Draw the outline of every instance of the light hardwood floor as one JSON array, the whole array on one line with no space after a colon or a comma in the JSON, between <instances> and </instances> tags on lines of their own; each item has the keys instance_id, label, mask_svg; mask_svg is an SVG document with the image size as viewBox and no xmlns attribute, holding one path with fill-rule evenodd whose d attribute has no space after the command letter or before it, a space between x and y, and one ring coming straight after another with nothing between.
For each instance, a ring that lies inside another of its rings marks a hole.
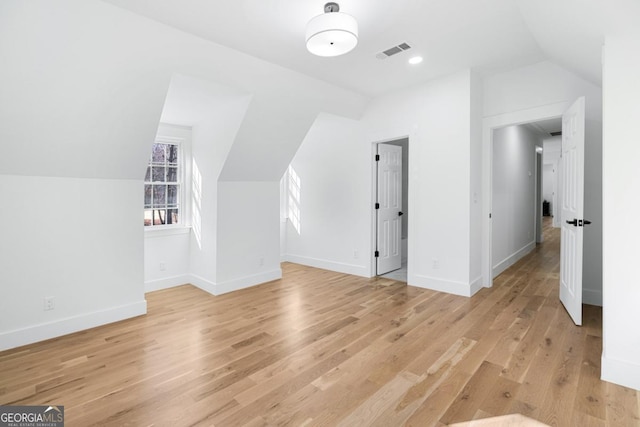
<instances>
[{"instance_id":1,"label":"light hardwood floor","mask_svg":"<svg viewBox=\"0 0 640 427\"><path fill-rule=\"evenodd\" d=\"M291 264L283 264L284 279L215 298L189 285L147 294L148 315L0 353L0 404L64 404L67 426L109 425L224 426L249 425L432 426L518 412L554 426L639 426L639 392L600 381L601 331L601 308L584 306L584 327L575 327L558 301L558 233L545 224L545 243L495 280L493 288L484 289L470 299L412 287L386 279L367 279Z\"/></svg>"}]
</instances>

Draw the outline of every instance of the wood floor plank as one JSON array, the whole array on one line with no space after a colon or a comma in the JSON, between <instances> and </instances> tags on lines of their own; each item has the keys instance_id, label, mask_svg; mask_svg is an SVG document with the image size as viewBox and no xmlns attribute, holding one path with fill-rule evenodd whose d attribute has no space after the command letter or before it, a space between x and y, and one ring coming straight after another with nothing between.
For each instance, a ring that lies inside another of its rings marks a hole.
<instances>
[{"instance_id":1,"label":"wood floor plank","mask_svg":"<svg viewBox=\"0 0 640 427\"><path fill-rule=\"evenodd\" d=\"M519 413L553 426L640 426L640 392L599 380L602 345L602 312L599 307L583 306L584 327L575 327L558 299L559 235L547 219L544 224L544 242L495 279L493 287L482 289L472 299L413 287L388 279L358 277L284 262L282 280L216 297L188 284L147 294L147 315L0 353L0 404L64 404L67 425L274 426L443 426L452 422Z\"/></svg>"},{"instance_id":2,"label":"wood floor plank","mask_svg":"<svg viewBox=\"0 0 640 427\"><path fill-rule=\"evenodd\" d=\"M453 403L447 410L440 420L443 424L449 424L474 419L474 415L484 401L487 389L494 386L503 367L484 361L464 387Z\"/></svg>"}]
</instances>

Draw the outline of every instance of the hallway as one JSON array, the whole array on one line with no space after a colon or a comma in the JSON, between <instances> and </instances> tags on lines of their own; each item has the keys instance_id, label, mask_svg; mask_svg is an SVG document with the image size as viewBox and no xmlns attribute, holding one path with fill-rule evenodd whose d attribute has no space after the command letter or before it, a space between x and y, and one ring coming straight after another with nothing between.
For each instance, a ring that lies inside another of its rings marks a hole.
<instances>
[{"instance_id":1,"label":"hallway","mask_svg":"<svg viewBox=\"0 0 640 427\"><path fill-rule=\"evenodd\" d=\"M544 243L496 279L493 288L483 289L471 299L417 288L384 278L367 279L293 264L283 264L285 278L259 286L215 297L189 285L148 293L148 315L0 353L0 404L64 404L67 425L211 425L400 426L434 426L518 412L553 426L639 426L639 392L600 381L601 331L601 308L584 306L584 327L575 327L558 300L558 229L544 228Z\"/></svg>"}]
</instances>

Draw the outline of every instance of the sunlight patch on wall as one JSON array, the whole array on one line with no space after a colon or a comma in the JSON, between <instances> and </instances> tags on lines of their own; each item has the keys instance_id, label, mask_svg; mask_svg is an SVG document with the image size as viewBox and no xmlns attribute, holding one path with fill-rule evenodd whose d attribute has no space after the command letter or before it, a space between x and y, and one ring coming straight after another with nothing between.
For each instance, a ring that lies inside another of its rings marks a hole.
<instances>
[{"instance_id":1,"label":"sunlight patch on wall","mask_svg":"<svg viewBox=\"0 0 640 427\"><path fill-rule=\"evenodd\" d=\"M288 179L287 188L288 191L287 204L288 219L299 234L301 233L300 203L301 185L300 178L291 165L290 165L287 172Z\"/></svg>"},{"instance_id":2,"label":"sunlight patch on wall","mask_svg":"<svg viewBox=\"0 0 640 427\"><path fill-rule=\"evenodd\" d=\"M192 189L191 193L192 197L192 228L199 249L202 249L201 240L201 225L202 185L202 177L195 159L192 162Z\"/></svg>"}]
</instances>

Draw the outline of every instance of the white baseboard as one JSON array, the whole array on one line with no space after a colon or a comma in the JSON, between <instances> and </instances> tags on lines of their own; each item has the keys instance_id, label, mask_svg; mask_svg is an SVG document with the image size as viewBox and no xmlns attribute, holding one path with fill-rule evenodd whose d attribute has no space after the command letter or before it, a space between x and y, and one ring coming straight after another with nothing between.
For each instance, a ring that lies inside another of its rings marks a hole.
<instances>
[{"instance_id":1,"label":"white baseboard","mask_svg":"<svg viewBox=\"0 0 640 427\"><path fill-rule=\"evenodd\" d=\"M161 279L146 281L145 284L145 293L160 290L182 285L191 282L191 275L187 274L182 274L184 275L179 275Z\"/></svg>"},{"instance_id":2,"label":"white baseboard","mask_svg":"<svg viewBox=\"0 0 640 427\"><path fill-rule=\"evenodd\" d=\"M601 361L601 379L613 383L637 390L640 390L640 365L608 358L603 355Z\"/></svg>"},{"instance_id":3,"label":"white baseboard","mask_svg":"<svg viewBox=\"0 0 640 427\"><path fill-rule=\"evenodd\" d=\"M480 283L480 279L477 279L473 282L478 284L472 284L441 279L427 276L415 275L410 275L408 278L408 285L414 286L437 291L463 296L470 297L481 288ZM472 292L474 287L478 288Z\"/></svg>"},{"instance_id":4,"label":"white baseboard","mask_svg":"<svg viewBox=\"0 0 640 427\"><path fill-rule=\"evenodd\" d=\"M219 295L238 290L250 287L282 278L282 270L280 268L247 276L246 276L215 284L215 291L214 295Z\"/></svg>"},{"instance_id":5,"label":"white baseboard","mask_svg":"<svg viewBox=\"0 0 640 427\"><path fill-rule=\"evenodd\" d=\"M474 295L476 293L485 286L482 285L482 276L480 275L470 283L470 296Z\"/></svg>"},{"instance_id":6,"label":"white baseboard","mask_svg":"<svg viewBox=\"0 0 640 427\"><path fill-rule=\"evenodd\" d=\"M282 278L282 271L280 268L272 270L242 277L224 282L216 283L195 274L186 274L159 280L151 281L145 283L145 291L149 292L187 284L191 284L212 295L219 295L268 282Z\"/></svg>"},{"instance_id":7,"label":"white baseboard","mask_svg":"<svg viewBox=\"0 0 640 427\"><path fill-rule=\"evenodd\" d=\"M341 273L354 275L362 277L370 277L367 267L360 265L350 264L315 258L295 255L291 254L285 254L282 260L294 263Z\"/></svg>"},{"instance_id":8,"label":"white baseboard","mask_svg":"<svg viewBox=\"0 0 640 427\"><path fill-rule=\"evenodd\" d=\"M90 313L78 315L40 324L17 330L0 333L0 351L18 347L29 344L50 339L99 326L146 314L147 310L146 300L136 302Z\"/></svg>"},{"instance_id":9,"label":"white baseboard","mask_svg":"<svg viewBox=\"0 0 640 427\"><path fill-rule=\"evenodd\" d=\"M583 303L586 304L603 307L603 300L602 291L599 291L588 289L583 288Z\"/></svg>"},{"instance_id":10,"label":"white baseboard","mask_svg":"<svg viewBox=\"0 0 640 427\"><path fill-rule=\"evenodd\" d=\"M184 283L189 283L210 294L216 295L215 290L216 292L216 286L215 282L212 282L200 276L193 274L188 275L189 279Z\"/></svg>"},{"instance_id":11,"label":"white baseboard","mask_svg":"<svg viewBox=\"0 0 640 427\"><path fill-rule=\"evenodd\" d=\"M523 257L530 253L536 246L535 241L532 241L525 246L506 258L502 261L495 265L492 270L493 278L496 277Z\"/></svg>"}]
</instances>

